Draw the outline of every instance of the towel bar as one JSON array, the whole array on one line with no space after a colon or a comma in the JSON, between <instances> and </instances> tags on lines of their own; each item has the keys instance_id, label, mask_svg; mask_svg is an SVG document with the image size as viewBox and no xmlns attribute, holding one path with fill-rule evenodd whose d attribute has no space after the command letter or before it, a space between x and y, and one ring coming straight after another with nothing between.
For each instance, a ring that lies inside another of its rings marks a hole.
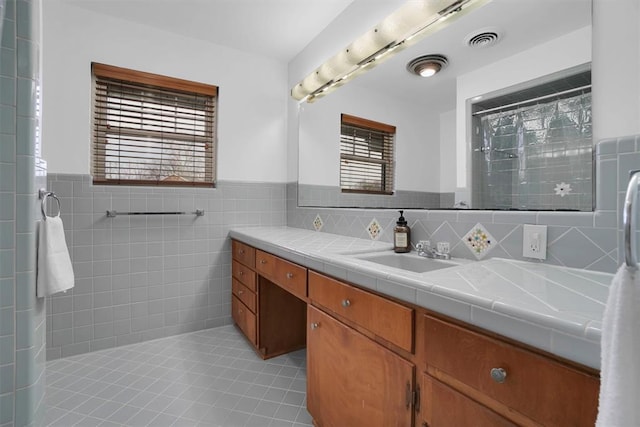
<instances>
[{"instance_id":1,"label":"towel bar","mask_svg":"<svg viewBox=\"0 0 640 427\"><path fill-rule=\"evenodd\" d=\"M38 193L41 200L41 211L43 219L45 222L47 217L46 212L46 201L47 197L51 196L56 200L58 208L58 212L55 216L60 216L61 210L61 204L59 199L54 192L50 192L43 188L38 191Z\"/></svg>"},{"instance_id":2,"label":"towel bar","mask_svg":"<svg viewBox=\"0 0 640 427\"><path fill-rule=\"evenodd\" d=\"M625 261L627 265L632 268L637 268L636 229L637 206L638 185L640 182L640 170L635 170L630 172L630 179L627 187L623 211L623 225L624 239Z\"/></svg>"},{"instance_id":3,"label":"towel bar","mask_svg":"<svg viewBox=\"0 0 640 427\"><path fill-rule=\"evenodd\" d=\"M194 212L172 212L174 211L168 212L121 212L114 210L107 210L106 213L107 217L111 217L112 218L121 215L189 215L204 216L204 209L198 209Z\"/></svg>"}]
</instances>

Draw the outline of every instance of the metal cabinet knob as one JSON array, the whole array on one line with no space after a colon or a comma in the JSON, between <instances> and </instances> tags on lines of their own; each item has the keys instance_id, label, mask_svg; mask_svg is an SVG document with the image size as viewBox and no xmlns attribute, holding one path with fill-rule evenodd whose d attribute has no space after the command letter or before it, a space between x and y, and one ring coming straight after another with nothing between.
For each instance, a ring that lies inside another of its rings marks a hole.
<instances>
[{"instance_id":1,"label":"metal cabinet knob","mask_svg":"<svg viewBox=\"0 0 640 427\"><path fill-rule=\"evenodd\" d=\"M244 275L244 271L239 271L239 275L241 276Z\"/></svg>"},{"instance_id":2,"label":"metal cabinet knob","mask_svg":"<svg viewBox=\"0 0 640 427\"><path fill-rule=\"evenodd\" d=\"M239 254L243 255L245 252L243 249L239 249Z\"/></svg>"},{"instance_id":3,"label":"metal cabinet knob","mask_svg":"<svg viewBox=\"0 0 640 427\"><path fill-rule=\"evenodd\" d=\"M265 264L268 262L264 259L261 259L260 262L261 264Z\"/></svg>"},{"instance_id":4,"label":"metal cabinet knob","mask_svg":"<svg viewBox=\"0 0 640 427\"><path fill-rule=\"evenodd\" d=\"M349 299L344 299L346 300L342 300L341 305L346 308L347 306L348 308L351 304L351 303Z\"/></svg>"},{"instance_id":5,"label":"metal cabinet knob","mask_svg":"<svg viewBox=\"0 0 640 427\"><path fill-rule=\"evenodd\" d=\"M293 278L293 273L289 272L287 274L286 272L286 277L289 279Z\"/></svg>"},{"instance_id":6,"label":"metal cabinet knob","mask_svg":"<svg viewBox=\"0 0 640 427\"><path fill-rule=\"evenodd\" d=\"M319 327L319 323L314 322L310 324L310 328L313 330L317 329Z\"/></svg>"},{"instance_id":7,"label":"metal cabinet knob","mask_svg":"<svg viewBox=\"0 0 640 427\"><path fill-rule=\"evenodd\" d=\"M507 373L505 369L501 368L492 368L490 372L491 378L497 383L503 383L506 381Z\"/></svg>"},{"instance_id":8,"label":"metal cabinet knob","mask_svg":"<svg viewBox=\"0 0 640 427\"><path fill-rule=\"evenodd\" d=\"M243 290L239 290L238 293L240 295L241 295L245 292Z\"/></svg>"}]
</instances>

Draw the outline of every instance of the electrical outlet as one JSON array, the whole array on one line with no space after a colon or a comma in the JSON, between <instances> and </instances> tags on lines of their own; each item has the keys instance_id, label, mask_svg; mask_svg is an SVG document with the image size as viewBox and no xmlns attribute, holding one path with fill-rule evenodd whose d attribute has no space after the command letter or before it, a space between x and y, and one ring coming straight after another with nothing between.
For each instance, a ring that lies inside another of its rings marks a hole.
<instances>
[{"instance_id":1,"label":"electrical outlet","mask_svg":"<svg viewBox=\"0 0 640 427\"><path fill-rule=\"evenodd\" d=\"M437 245L437 252L444 254L448 254L450 250L450 246L449 242L438 242Z\"/></svg>"},{"instance_id":2,"label":"electrical outlet","mask_svg":"<svg viewBox=\"0 0 640 427\"><path fill-rule=\"evenodd\" d=\"M547 225L539 225L523 224L523 255L524 257L540 259L546 259L547 233Z\"/></svg>"}]
</instances>

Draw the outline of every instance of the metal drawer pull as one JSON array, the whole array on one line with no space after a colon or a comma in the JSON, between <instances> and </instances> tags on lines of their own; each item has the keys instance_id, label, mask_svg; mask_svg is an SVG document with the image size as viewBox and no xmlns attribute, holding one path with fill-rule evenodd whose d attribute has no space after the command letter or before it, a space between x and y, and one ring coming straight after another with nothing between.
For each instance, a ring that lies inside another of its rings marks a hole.
<instances>
[{"instance_id":1,"label":"metal drawer pull","mask_svg":"<svg viewBox=\"0 0 640 427\"><path fill-rule=\"evenodd\" d=\"M293 278L293 273L288 272L287 274L286 272L286 277L289 279Z\"/></svg>"},{"instance_id":2,"label":"metal drawer pull","mask_svg":"<svg viewBox=\"0 0 640 427\"><path fill-rule=\"evenodd\" d=\"M315 323L311 323L310 326L312 330L314 330L318 328L319 327L319 323L313 322Z\"/></svg>"},{"instance_id":3,"label":"metal drawer pull","mask_svg":"<svg viewBox=\"0 0 640 427\"><path fill-rule=\"evenodd\" d=\"M244 271L239 271L239 275L241 276L244 275Z\"/></svg>"},{"instance_id":4,"label":"metal drawer pull","mask_svg":"<svg viewBox=\"0 0 640 427\"><path fill-rule=\"evenodd\" d=\"M492 368L490 372L491 378L497 383L503 383L505 382L507 375L507 371L502 368Z\"/></svg>"},{"instance_id":5,"label":"metal drawer pull","mask_svg":"<svg viewBox=\"0 0 640 427\"><path fill-rule=\"evenodd\" d=\"M243 249L239 249L239 254L243 255L245 252Z\"/></svg>"},{"instance_id":6,"label":"metal drawer pull","mask_svg":"<svg viewBox=\"0 0 640 427\"><path fill-rule=\"evenodd\" d=\"M245 292L243 290L239 290L238 293L240 295L241 295Z\"/></svg>"},{"instance_id":7,"label":"metal drawer pull","mask_svg":"<svg viewBox=\"0 0 640 427\"><path fill-rule=\"evenodd\" d=\"M351 303L349 299L344 299L346 300L342 300L341 305L346 308L347 306L348 308L351 304Z\"/></svg>"},{"instance_id":8,"label":"metal drawer pull","mask_svg":"<svg viewBox=\"0 0 640 427\"><path fill-rule=\"evenodd\" d=\"M261 259L260 262L261 264L265 264L268 262L264 259Z\"/></svg>"}]
</instances>

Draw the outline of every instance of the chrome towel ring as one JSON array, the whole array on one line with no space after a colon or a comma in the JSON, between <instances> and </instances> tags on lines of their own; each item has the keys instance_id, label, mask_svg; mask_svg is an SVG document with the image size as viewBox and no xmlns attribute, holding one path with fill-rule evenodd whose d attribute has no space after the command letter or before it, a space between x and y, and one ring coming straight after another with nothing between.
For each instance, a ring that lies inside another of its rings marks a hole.
<instances>
[{"instance_id":1,"label":"chrome towel ring","mask_svg":"<svg viewBox=\"0 0 640 427\"><path fill-rule=\"evenodd\" d=\"M41 202L41 211L43 219L45 222L47 217L46 212L46 203L47 197L51 196L51 197L55 199L57 203L58 211L54 216L59 217L61 212L61 204L59 199L54 192L49 192L44 189L39 189L39 197L42 201Z\"/></svg>"},{"instance_id":2,"label":"chrome towel ring","mask_svg":"<svg viewBox=\"0 0 640 427\"><path fill-rule=\"evenodd\" d=\"M623 220L624 242L625 261L628 267L635 269L637 268L637 263L636 232L636 223L637 209L636 204L637 200L638 186L640 182L640 171L630 171L630 178L627 189L623 210Z\"/></svg>"}]
</instances>

